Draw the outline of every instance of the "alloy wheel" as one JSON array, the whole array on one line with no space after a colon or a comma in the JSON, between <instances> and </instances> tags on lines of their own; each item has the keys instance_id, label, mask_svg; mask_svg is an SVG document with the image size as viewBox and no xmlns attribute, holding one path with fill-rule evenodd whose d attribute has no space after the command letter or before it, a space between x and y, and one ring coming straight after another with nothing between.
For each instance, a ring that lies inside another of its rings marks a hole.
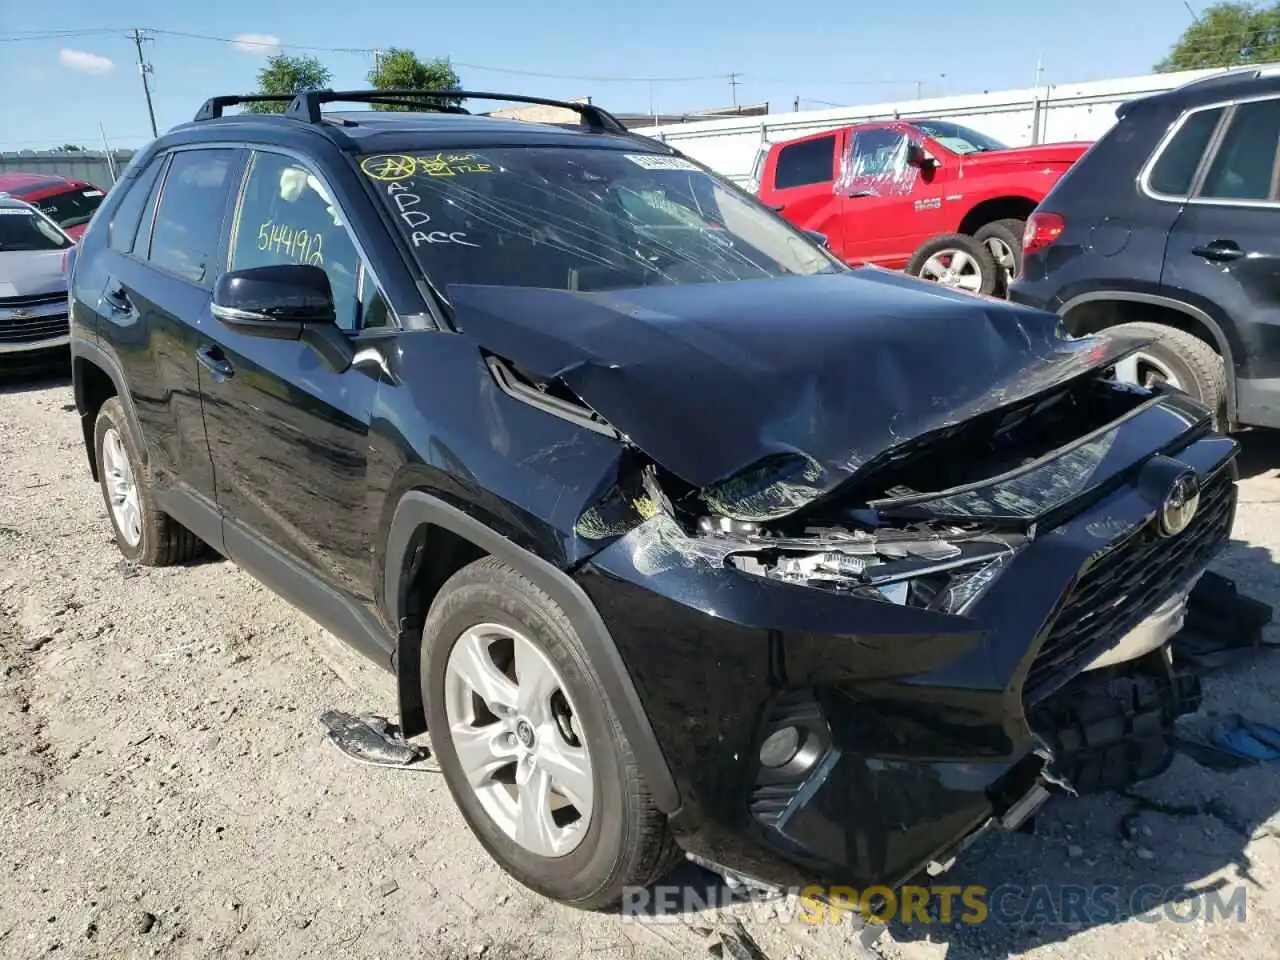
<instances>
[{"instance_id":1,"label":"alloy wheel","mask_svg":"<svg viewBox=\"0 0 1280 960\"><path fill-rule=\"evenodd\" d=\"M977 292L982 288L983 277L980 263L967 252L959 249L943 249L928 258L920 269L920 277L947 286Z\"/></svg>"},{"instance_id":2,"label":"alloy wheel","mask_svg":"<svg viewBox=\"0 0 1280 960\"><path fill-rule=\"evenodd\" d=\"M445 667L444 698L450 738L465 780L487 814L506 835L533 854L549 858L566 856L581 844L591 820L595 786L590 754L563 680L548 656L521 632L506 625L483 623L466 630L454 644Z\"/></svg>"},{"instance_id":3,"label":"alloy wheel","mask_svg":"<svg viewBox=\"0 0 1280 960\"><path fill-rule=\"evenodd\" d=\"M133 470L120 435L116 429L108 428L103 435L102 443L103 463L110 508L118 530L130 547L136 547L142 538L141 515L138 490Z\"/></svg>"},{"instance_id":4,"label":"alloy wheel","mask_svg":"<svg viewBox=\"0 0 1280 960\"><path fill-rule=\"evenodd\" d=\"M1163 384L1182 390L1186 390L1175 373L1160 359L1150 354L1139 351L1128 356L1117 363L1115 367L1115 376L1118 381L1137 385L1148 388Z\"/></svg>"}]
</instances>

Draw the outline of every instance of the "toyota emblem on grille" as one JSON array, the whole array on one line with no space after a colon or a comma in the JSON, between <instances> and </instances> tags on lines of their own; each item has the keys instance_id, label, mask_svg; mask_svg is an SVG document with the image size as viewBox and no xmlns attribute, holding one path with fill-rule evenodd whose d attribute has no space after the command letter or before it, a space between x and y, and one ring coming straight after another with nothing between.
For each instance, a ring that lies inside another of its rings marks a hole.
<instances>
[{"instance_id":1,"label":"toyota emblem on grille","mask_svg":"<svg viewBox=\"0 0 1280 960\"><path fill-rule=\"evenodd\" d=\"M1194 517L1197 510L1200 496L1200 487L1196 474L1187 471L1176 477L1164 499L1160 509L1159 520L1161 533L1167 537L1174 536L1186 529Z\"/></svg>"}]
</instances>

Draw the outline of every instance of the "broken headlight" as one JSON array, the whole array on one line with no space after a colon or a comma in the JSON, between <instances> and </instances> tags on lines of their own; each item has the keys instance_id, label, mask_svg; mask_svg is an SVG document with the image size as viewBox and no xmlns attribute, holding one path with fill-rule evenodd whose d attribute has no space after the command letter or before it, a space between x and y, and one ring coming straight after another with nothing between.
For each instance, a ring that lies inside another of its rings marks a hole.
<instances>
[{"instance_id":1,"label":"broken headlight","mask_svg":"<svg viewBox=\"0 0 1280 960\"><path fill-rule=\"evenodd\" d=\"M994 581L1013 554L1013 546L1002 540L953 540L924 536L880 536L837 528L809 530L804 538L751 538L761 549L731 554L727 562L746 573L841 592L849 592L904 605L953 614L964 613Z\"/></svg>"}]
</instances>

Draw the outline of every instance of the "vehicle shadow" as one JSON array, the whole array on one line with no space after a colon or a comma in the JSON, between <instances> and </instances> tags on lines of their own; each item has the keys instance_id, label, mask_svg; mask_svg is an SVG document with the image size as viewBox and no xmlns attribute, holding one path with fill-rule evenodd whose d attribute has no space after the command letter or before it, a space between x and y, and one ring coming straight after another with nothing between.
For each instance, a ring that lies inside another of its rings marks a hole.
<instances>
[{"instance_id":1,"label":"vehicle shadow","mask_svg":"<svg viewBox=\"0 0 1280 960\"><path fill-rule=\"evenodd\" d=\"M1241 478L1248 479L1274 471L1280 471L1280 430L1257 429L1244 432L1235 437L1241 448L1237 460Z\"/></svg>"},{"instance_id":2,"label":"vehicle shadow","mask_svg":"<svg viewBox=\"0 0 1280 960\"><path fill-rule=\"evenodd\" d=\"M28 367L0 366L0 394L17 394L35 392L71 385L71 372L69 363L65 362L56 363L52 362Z\"/></svg>"},{"instance_id":3,"label":"vehicle shadow","mask_svg":"<svg viewBox=\"0 0 1280 960\"><path fill-rule=\"evenodd\" d=\"M984 888L985 919L967 908L957 891L950 917L942 916L939 896L930 897L930 923L891 921L888 933L898 943L927 941L946 946L946 960L984 960L1022 954L1040 946L1064 942L1089 929L1118 925L1138 916L1168 942L1170 924L1202 924L1210 936L1240 922L1240 910L1247 918L1265 889L1255 874L1249 844L1255 835L1280 834L1280 762L1225 771L1210 769L1179 753L1168 771L1123 793L1054 799L1040 812L1030 833L993 833L974 845L933 887ZM1179 723L1188 734L1207 731L1217 717L1237 713L1257 722L1280 725L1280 706L1273 694L1280 682L1280 653L1254 652L1205 677L1202 710ZM1234 539L1215 568L1238 581L1242 591L1272 604L1277 603L1275 569L1269 551ZM1266 628L1274 642L1277 625Z\"/></svg>"}]
</instances>

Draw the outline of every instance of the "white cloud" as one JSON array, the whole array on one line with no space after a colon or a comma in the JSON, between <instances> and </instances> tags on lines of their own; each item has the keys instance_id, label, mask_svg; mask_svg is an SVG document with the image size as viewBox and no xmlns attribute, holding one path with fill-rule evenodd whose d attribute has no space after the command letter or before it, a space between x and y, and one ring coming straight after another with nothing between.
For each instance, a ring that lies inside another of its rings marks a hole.
<instances>
[{"instance_id":1,"label":"white cloud","mask_svg":"<svg viewBox=\"0 0 1280 960\"><path fill-rule=\"evenodd\" d=\"M66 48L62 48L59 52L59 62L68 69L92 75L107 75L115 70L115 63L109 58L93 53Z\"/></svg>"},{"instance_id":2,"label":"white cloud","mask_svg":"<svg viewBox=\"0 0 1280 960\"><path fill-rule=\"evenodd\" d=\"M281 40L275 35L254 33L240 33L233 38L236 47L243 52L256 55L269 56L281 53Z\"/></svg>"}]
</instances>

